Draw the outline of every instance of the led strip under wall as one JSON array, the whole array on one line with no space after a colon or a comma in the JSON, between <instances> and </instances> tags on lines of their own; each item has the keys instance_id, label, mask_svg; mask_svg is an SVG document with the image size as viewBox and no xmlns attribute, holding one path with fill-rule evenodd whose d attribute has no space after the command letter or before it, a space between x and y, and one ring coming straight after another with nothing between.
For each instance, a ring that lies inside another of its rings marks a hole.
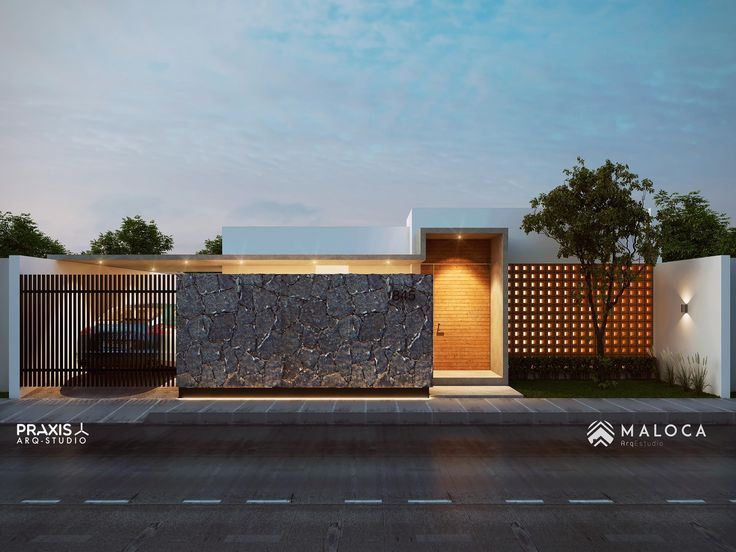
<instances>
[{"instance_id":1,"label":"led strip under wall","mask_svg":"<svg viewBox=\"0 0 736 552\"><path fill-rule=\"evenodd\" d=\"M508 341L510 354L545 355L567 355L594 354L595 346L592 320L586 303L577 303L575 297L577 288L583 280L578 264L511 264L508 268L509 294L509 330ZM607 354L647 355L653 344L653 267L645 267L640 279L632 283L623 295L609 318L605 346Z\"/></svg>"}]
</instances>

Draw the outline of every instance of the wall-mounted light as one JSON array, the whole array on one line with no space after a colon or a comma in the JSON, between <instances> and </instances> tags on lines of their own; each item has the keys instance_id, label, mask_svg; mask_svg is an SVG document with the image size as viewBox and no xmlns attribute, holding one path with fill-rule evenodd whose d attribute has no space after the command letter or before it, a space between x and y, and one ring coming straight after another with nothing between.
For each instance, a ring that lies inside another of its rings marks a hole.
<instances>
[{"instance_id":1,"label":"wall-mounted light","mask_svg":"<svg viewBox=\"0 0 736 552\"><path fill-rule=\"evenodd\" d=\"M458 234L457 237L458 240L462 239L462 235L460 234Z\"/></svg>"},{"instance_id":2,"label":"wall-mounted light","mask_svg":"<svg viewBox=\"0 0 736 552\"><path fill-rule=\"evenodd\" d=\"M688 312L688 304L686 303L681 303L680 308L680 312L683 314L687 314Z\"/></svg>"}]
</instances>

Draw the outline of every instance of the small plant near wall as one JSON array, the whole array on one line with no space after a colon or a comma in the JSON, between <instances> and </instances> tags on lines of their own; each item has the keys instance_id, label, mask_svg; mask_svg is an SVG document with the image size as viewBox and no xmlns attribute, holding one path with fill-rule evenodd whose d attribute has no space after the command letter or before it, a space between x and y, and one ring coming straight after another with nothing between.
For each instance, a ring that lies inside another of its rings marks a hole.
<instances>
[{"instance_id":1,"label":"small plant near wall","mask_svg":"<svg viewBox=\"0 0 736 552\"><path fill-rule=\"evenodd\" d=\"M685 391L690 390L690 375L684 363L676 368L675 381L676 385L680 386Z\"/></svg>"},{"instance_id":2,"label":"small plant near wall","mask_svg":"<svg viewBox=\"0 0 736 552\"><path fill-rule=\"evenodd\" d=\"M674 353L668 347L656 355L659 369L660 377L663 381L669 385L675 385L678 368L683 362L683 358L681 353Z\"/></svg>"},{"instance_id":3,"label":"small plant near wall","mask_svg":"<svg viewBox=\"0 0 736 552\"><path fill-rule=\"evenodd\" d=\"M693 391L698 394L703 393L705 389L710 387L710 384L706 383L708 373L707 364L707 356L702 356L698 353L696 353L687 357L688 366L690 378L690 385Z\"/></svg>"},{"instance_id":4,"label":"small plant near wall","mask_svg":"<svg viewBox=\"0 0 736 552\"><path fill-rule=\"evenodd\" d=\"M708 374L707 361L707 357L696 353L686 356L679 352L674 352L667 348L660 352L657 356L657 361L661 380L669 385L681 387L685 391L691 390L700 395L711 385L706 383Z\"/></svg>"}]
</instances>

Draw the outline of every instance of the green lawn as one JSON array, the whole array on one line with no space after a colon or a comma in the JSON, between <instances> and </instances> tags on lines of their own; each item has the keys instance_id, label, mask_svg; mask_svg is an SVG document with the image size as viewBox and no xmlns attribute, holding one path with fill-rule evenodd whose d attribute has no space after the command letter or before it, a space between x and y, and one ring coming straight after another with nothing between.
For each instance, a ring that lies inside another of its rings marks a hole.
<instances>
[{"instance_id":1,"label":"green lawn","mask_svg":"<svg viewBox=\"0 0 736 552\"><path fill-rule=\"evenodd\" d=\"M510 382L510 386L517 390L527 398L680 398L693 398L698 397L715 398L714 394L704 393L696 395L693 391L685 391L680 387L669 385L660 381L644 380L626 380L618 381L614 387L600 388L595 382L588 380L517 380Z\"/></svg>"}]
</instances>

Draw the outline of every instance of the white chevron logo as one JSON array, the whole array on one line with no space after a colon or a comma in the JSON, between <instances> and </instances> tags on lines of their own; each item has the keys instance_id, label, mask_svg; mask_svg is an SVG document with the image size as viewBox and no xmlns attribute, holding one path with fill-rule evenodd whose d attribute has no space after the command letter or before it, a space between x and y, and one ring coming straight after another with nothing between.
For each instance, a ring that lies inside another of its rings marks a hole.
<instances>
[{"instance_id":1,"label":"white chevron logo","mask_svg":"<svg viewBox=\"0 0 736 552\"><path fill-rule=\"evenodd\" d=\"M592 422L589 426L587 434L588 436L588 441L595 447L602 445L606 447L612 443L614 439L614 430L612 425L606 421L602 420Z\"/></svg>"}]
</instances>

